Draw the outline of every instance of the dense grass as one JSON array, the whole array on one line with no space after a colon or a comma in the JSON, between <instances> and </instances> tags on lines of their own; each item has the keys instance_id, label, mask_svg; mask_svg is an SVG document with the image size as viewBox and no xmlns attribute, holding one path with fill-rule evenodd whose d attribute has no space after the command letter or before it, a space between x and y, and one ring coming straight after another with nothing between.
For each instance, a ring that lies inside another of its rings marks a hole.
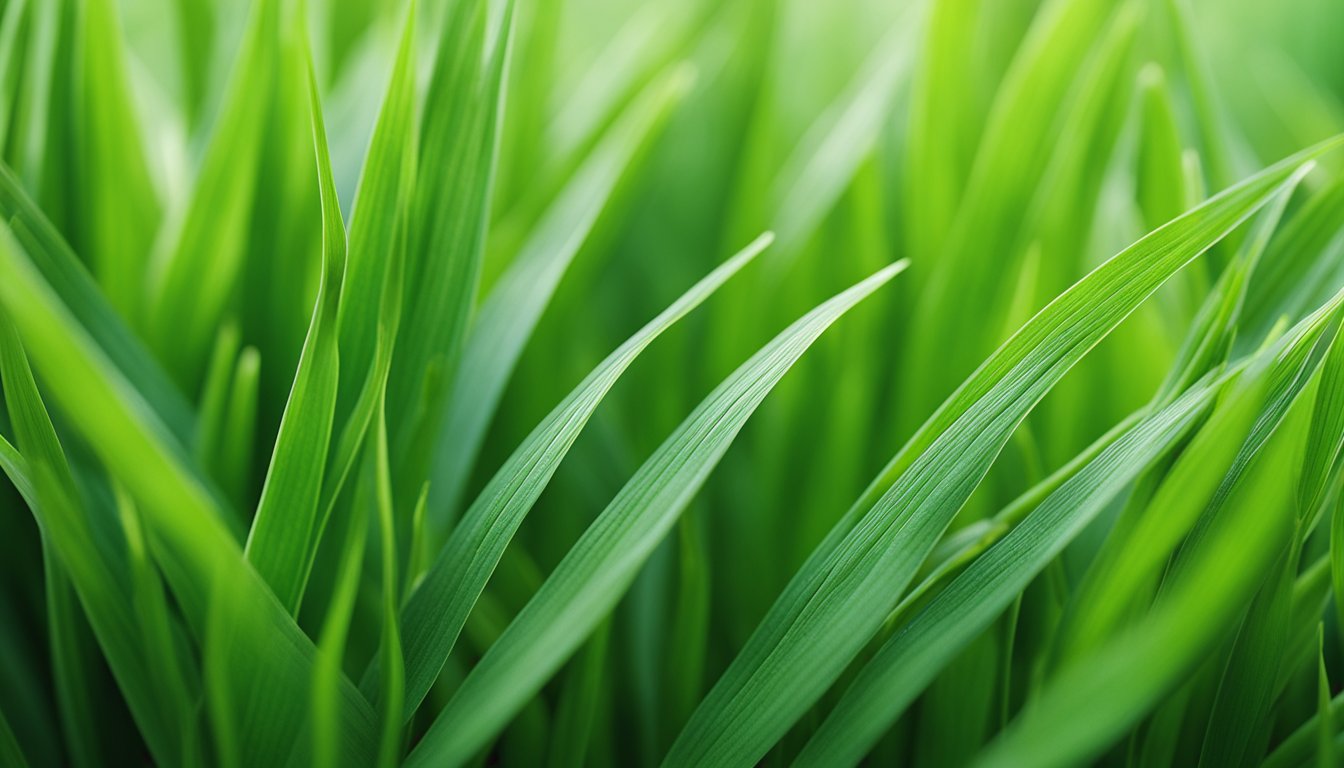
<instances>
[{"instance_id":1,"label":"dense grass","mask_svg":"<svg viewBox=\"0 0 1344 768\"><path fill-rule=\"evenodd\" d=\"M1332 0L728 0L0 0L0 544L0 766L687 765L1336 766L1344 746L1344 452L1344 9Z\"/></svg>"}]
</instances>

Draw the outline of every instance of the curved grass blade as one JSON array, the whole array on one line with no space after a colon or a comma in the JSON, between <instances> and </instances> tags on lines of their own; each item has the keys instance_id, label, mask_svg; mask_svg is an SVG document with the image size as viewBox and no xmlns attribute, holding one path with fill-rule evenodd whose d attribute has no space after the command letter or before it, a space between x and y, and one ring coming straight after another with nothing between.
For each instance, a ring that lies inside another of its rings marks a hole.
<instances>
[{"instance_id":1,"label":"curved grass blade","mask_svg":"<svg viewBox=\"0 0 1344 768\"><path fill-rule=\"evenodd\" d=\"M536 225L530 237L478 311L465 344L462 363L449 396L447 411L436 445L430 477L429 521L437 542L443 540L489 423L518 359L555 290L629 165L691 86L693 74L680 66L650 85L611 128Z\"/></svg>"},{"instance_id":2,"label":"curved grass blade","mask_svg":"<svg viewBox=\"0 0 1344 768\"><path fill-rule=\"evenodd\" d=\"M244 552L283 605L293 614L297 613L322 531L319 516L323 478L331 436L340 367L338 311L346 260L346 235L333 180L315 74L305 43L310 114L322 210L323 232L322 270L318 296L289 399L279 429L267 477Z\"/></svg>"},{"instance_id":3,"label":"curved grass blade","mask_svg":"<svg viewBox=\"0 0 1344 768\"><path fill-rule=\"evenodd\" d=\"M339 309L341 374L336 424L368 423L370 416L363 416L368 392L381 388L399 318L402 275L409 205L415 182L417 129L415 123L415 43L417 2L410 2L407 9L393 68L373 131L355 195L350 221L346 276L343 282ZM367 427L346 427L355 430L348 439L344 433L337 445L353 444L347 449L337 448L338 457L348 453L351 464ZM389 297L395 297L396 311L390 311ZM339 458L332 462L337 468L343 465ZM343 476L348 469L334 472ZM359 390L351 385L362 382ZM324 492L326 499L335 494Z\"/></svg>"},{"instance_id":4,"label":"curved grass blade","mask_svg":"<svg viewBox=\"0 0 1344 768\"><path fill-rule=\"evenodd\" d=\"M794 762L800 766L856 764L931 680L964 647L989 626L1064 547L1149 465L1172 447L1207 410L1227 379L1222 378L1200 383L1165 408L1139 421L1049 496L1002 539L982 555L881 648L861 672Z\"/></svg>"},{"instance_id":5,"label":"curved grass blade","mask_svg":"<svg viewBox=\"0 0 1344 768\"><path fill-rule=\"evenodd\" d=\"M1055 657L1063 659L1088 649L1110 634L1146 583L1154 583L1167 557L1197 524L1205 511L1200 482L1218 482L1225 487L1214 495L1225 493L1235 476L1215 477L1203 471L1199 465L1185 465L1190 476L1179 481L1169 477L1146 504L1148 512L1136 507L1134 517L1123 520L1112 530L1071 600L1072 605L1055 640ZM1226 293L1216 312L1221 315L1231 303L1229 321L1235 317L1239 286L1258 261L1293 189L1287 186L1258 221L1241 257L1231 266L1227 284L1220 282L1219 290ZM1235 468L1259 447L1256 442L1242 446L1242 439L1221 441L1204 464ZM1301 369L1281 367L1272 386L1273 398L1295 398ZM1221 347L1216 323L1206 336L1214 349ZM1317 323L1305 325L1313 342L1323 330ZM1211 307L1206 306L1195 322L1202 322ZM1257 430L1272 422L1262 415ZM1197 352L1191 358L1182 353L1177 360L1198 360ZM1269 407L1267 413L1281 416L1281 411ZM1238 460L1232 452L1243 454Z\"/></svg>"},{"instance_id":6,"label":"curved grass blade","mask_svg":"<svg viewBox=\"0 0 1344 768\"><path fill-rule=\"evenodd\" d=\"M1305 438L1309 408L1293 408L1267 441L1223 502L1219 516L1186 557L1186 566L1167 579L1162 596L1141 623L1119 634L1097 651L1062 669L1027 709L974 764L980 768L1020 765L1024 760L1044 768L1082 763L1106 746L1203 661L1235 621L1273 563L1290 542L1293 527L1292 496L1297 475L1296 454Z\"/></svg>"},{"instance_id":7,"label":"curved grass blade","mask_svg":"<svg viewBox=\"0 0 1344 768\"><path fill-rule=\"evenodd\" d=\"M788 369L835 320L906 267L906 262L895 263L817 307L779 334L719 385L638 470L568 553L532 599L470 673L407 760L407 766L461 765L489 742L536 692L614 607L660 541L696 493L752 413Z\"/></svg>"},{"instance_id":8,"label":"curved grass blade","mask_svg":"<svg viewBox=\"0 0 1344 768\"><path fill-rule=\"evenodd\" d=\"M748 765L759 759L834 681L883 623L923 561L1023 419L1065 373L1179 269L1203 253L1296 178L1302 163L1344 141L1342 136L1280 162L1219 195L1126 248L1055 299L982 364L895 457L816 550L775 603L744 648L694 714L666 758L667 765L690 765L711 759L729 765Z\"/></svg>"},{"instance_id":9,"label":"curved grass blade","mask_svg":"<svg viewBox=\"0 0 1344 768\"><path fill-rule=\"evenodd\" d=\"M662 333L711 295L728 279L759 254L774 238L767 232L709 274L615 350L586 377L524 440L478 496L405 604L402 613L403 642L406 662L406 717L414 713L445 663L467 618L514 533L601 400L638 355ZM362 690L370 692L367 677Z\"/></svg>"}]
</instances>

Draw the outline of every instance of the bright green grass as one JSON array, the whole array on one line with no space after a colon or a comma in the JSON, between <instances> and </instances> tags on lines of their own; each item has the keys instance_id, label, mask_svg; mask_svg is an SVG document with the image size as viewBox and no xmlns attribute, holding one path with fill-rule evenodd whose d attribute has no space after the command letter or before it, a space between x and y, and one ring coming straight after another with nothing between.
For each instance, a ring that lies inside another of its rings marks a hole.
<instances>
[{"instance_id":1,"label":"bright green grass","mask_svg":"<svg viewBox=\"0 0 1344 768\"><path fill-rule=\"evenodd\" d=\"M1335 766L1344 747L1344 274L1344 9L1332 0L260 0L0 0L0 654L0 766L756 766Z\"/></svg>"}]
</instances>

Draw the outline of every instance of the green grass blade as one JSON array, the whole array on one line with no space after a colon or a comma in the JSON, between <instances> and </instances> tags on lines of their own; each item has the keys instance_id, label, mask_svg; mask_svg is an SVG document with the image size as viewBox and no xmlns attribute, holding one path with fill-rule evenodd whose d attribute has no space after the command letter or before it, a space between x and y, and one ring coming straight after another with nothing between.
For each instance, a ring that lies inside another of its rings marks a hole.
<instances>
[{"instance_id":1,"label":"green grass blade","mask_svg":"<svg viewBox=\"0 0 1344 768\"><path fill-rule=\"evenodd\" d=\"M845 92L809 129L773 181L772 196L776 202L772 221L777 229L785 256L792 254L815 229L852 181L864 159L870 155L879 136L882 125L912 69L916 45L913 38L920 25L922 2L916 2L906 10L886 39L879 43L872 57Z\"/></svg>"},{"instance_id":2,"label":"green grass blade","mask_svg":"<svg viewBox=\"0 0 1344 768\"><path fill-rule=\"evenodd\" d=\"M1255 765L1263 756L1272 725L1271 712L1282 660L1286 660L1291 626L1289 622L1297 555L1295 546L1294 551L1283 555L1252 602L1238 632L1214 701L1199 760L1200 766L1220 766Z\"/></svg>"},{"instance_id":3,"label":"green grass blade","mask_svg":"<svg viewBox=\"0 0 1344 768\"><path fill-rule=\"evenodd\" d=\"M777 336L719 385L639 469L551 574L543 586L472 671L407 760L408 766L464 763L497 734L611 610L635 578L643 564L709 475L753 411L788 369L831 323L907 266L899 261L817 307Z\"/></svg>"},{"instance_id":4,"label":"green grass blade","mask_svg":"<svg viewBox=\"0 0 1344 768\"><path fill-rule=\"evenodd\" d=\"M270 88L278 70L281 8L279 0L259 0L251 7L249 21L222 106L189 201L162 238L152 266L147 309L147 327L153 348L175 379L190 388L197 383L214 333L239 281L246 249L251 208L257 186Z\"/></svg>"},{"instance_id":5,"label":"green grass blade","mask_svg":"<svg viewBox=\"0 0 1344 768\"><path fill-rule=\"evenodd\" d=\"M353 462L372 414L368 393L382 388L401 314L401 301L409 204L414 187L417 154L415 41L417 5L412 1L408 7L390 78L377 118L355 196L349 231L349 250L340 303L341 388L338 399L336 423L346 425L333 460L333 475L343 477ZM324 490L324 499L336 495Z\"/></svg>"},{"instance_id":6,"label":"green grass blade","mask_svg":"<svg viewBox=\"0 0 1344 768\"><path fill-rule=\"evenodd\" d=\"M331 436L340 367L338 312L346 261L346 235L333 180L315 74L307 56L310 115L322 209L323 235L322 273L317 300L256 513L246 547L247 557L290 613L297 613L325 522L319 518L320 496Z\"/></svg>"},{"instance_id":7,"label":"green grass blade","mask_svg":"<svg viewBox=\"0 0 1344 768\"><path fill-rule=\"evenodd\" d=\"M1344 692L1330 700L1328 710L1317 712L1289 734L1261 764L1261 768L1299 768L1310 765L1321 748L1321 731L1324 718L1336 723L1344 713ZM1337 733L1336 738L1336 749L1340 747Z\"/></svg>"},{"instance_id":8,"label":"green grass blade","mask_svg":"<svg viewBox=\"0 0 1344 768\"><path fill-rule=\"evenodd\" d=\"M498 133L513 26L513 0L505 0L496 14L487 0L466 0L452 6L423 106L419 169L436 169L436 173L418 172L412 207L415 228L411 235L405 315L389 380L389 419L399 500L413 498L425 479L443 412L446 387L457 369L477 291L497 152ZM453 183L440 183L445 174Z\"/></svg>"},{"instance_id":9,"label":"green grass blade","mask_svg":"<svg viewBox=\"0 0 1344 768\"><path fill-rule=\"evenodd\" d=\"M1318 654L1317 658L1318 680L1317 735L1317 767L1322 768L1337 765L1334 721L1331 702L1329 677L1325 659L1324 625L1318 625Z\"/></svg>"},{"instance_id":10,"label":"green grass blade","mask_svg":"<svg viewBox=\"0 0 1344 768\"><path fill-rule=\"evenodd\" d=\"M556 768L586 764L599 698L606 680L607 656L611 632L610 623L603 623L590 637L582 650L571 663L565 676L562 692L557 706L551 742L548 746L547 765Z\"/></svg>"},{"instance_id":11,"label":"green grass blade","mask_svg":"<svg viewBox=\"0 0 1344 768\"><path fill-rule=\"evenodd\" d=\"M1090 521L1147 466L1170 449L1198 420L1221 390L1225 378L1198 384L1167 407L1138 422L1057 489L998 543L974 560L970 566L876 653L797 758L796 765L855 765L917 695L957 653L987 627Z\"/></svg>"},{"instance_id":12,"label":"green grass blade","mask_svg":"<svg viewBox=\"0 0 1344 768\"><path fill-rule=\"evenodd\" d=\"M89 629L79 608L75 591L59 560L54 547L44 540L43 558L46 593L47 625L52 662L52 674L55 684L63 731L72 764L84 768L99 765L95 755L100 754L99 733L94 715L95 707L92 697L90 647L87 641Z\"/></svg>"},{"instance_id":13,"label":"green grass blade","mask_svg":"<svg viewBox=\"0 0 1344 768\"><path fill-rule=\"evenodd\" d=\"M241 351L235 365L223 422L225 426L220 448L219 470L221 486L227 497L242 503L250 492L258 405L258 392L260 376L260 355L256 347L248 346Z\"/></svg>"},{"instance_id":14,"label":"green grass blade","mask_svg":"<svg viewBox=\"0 0 1344 768\"><path fill-rule=\"evenodd\" d=\"M766 233L717 268L610 354L535 428L486 485L408 599L401 615L407 676L405 714L410 717L433 684L453 648L461 629L515 532L599 403L629 365L662 333L715 292L729 278L758 255L773 239ZM366 677L362 690L370 691Z\"/></svg>"},{"instance_id":15,"label":"green grass blade","mask_svg":"<svg viewBox=\"0 0 1344 768\"><path fill-rule=\"evenodd\" d=\"M18 110L20 87L20 77L24 69L22 58L28 7L27 0L15 0L6 4L0 19L0 69L5 74L0 77L0 157L7 158L11 156L7 149L12 115Z\"/></svg>"},{"instance_id":16,"label":"green grass blade","mask_svg":"<svg viewBox=\"0 0 1344 768\"><path fill-rule=\"evenodd\" d=\"M397 572L397 539L393 514L393 498L385 410L381 403L377 414L373 442L375 474L375 490L382 572L382 631L380 637L379 654L381 679L382 729L378 757L379 768L388 768L400 764L403 717L401 710L405 686L405 668L398 625L399 587Z\"/></svg>"},{"instance_id":17,"label":"green grass blade","mask_svg":"<svg viewBox=\"0 0 1344 768\"><path fill-rule=\"evenodd\" d=\"M685 68L677 68L654 82L620 117L558 195L478 311L465 344L462 363L452 389L430 476L429 522L437 540L442 540L462 493L462 489L508 379L567 268L580 249L625 171L692 85L692 73Z\"/></svg>"},{"instance_id":18,"label":"green grass blade","mask_svg":"<svg viewBox=\"0 0 1344 768\"><path fill-rule=\"evenodd\" d=\"M944 398L999 339L985 335L959 308L969 305L988 307L995 318L1005 297L996 293L997 282L990 275L1016 262L1019 254L1001 252L1018 241L1023 220L1020 201L1030 200L1040 182L1056 130L1056 117L1108 17L1113 19L1112 30L1123 30L1125 22L1112 17L1133 9L1110 2L1055 0L1042 4L997 93L956 215L945 237L942 253L929 255L919 278L923 285L915 312L915 323L939 332L912 336L906 359L908 368L926 373L913 379L906 397L913 405L911 416L917 418ZM938 340L949 337L962 340L954 349L944 348ZM999 255L994 261L978 262L990 253Z\"/></svg>"},{"instance_id":19,"label":"green grass blade","mask_svg":"<svg viewBox=\"0 0 1344 768\"><path fill-rule=\"evenodd\" d=\"M910 252L917 258L937 254L953 221L974 154L974 139L966 118L977 106L972 69L963 52L975 44L975 28L965 20L977 10L976 3L965 0L933 0L928 17L920 58L913 78L908 137L905 149L911 172L905 176L908 187L905 198L907 210L906 242Z\"/></svg>"},{"instance_id":20,"label":"green grass blade","mask_svg":"<svg viewBox=\"0 0 1344 768\"><path fill-rule=\"evenodd\" d=\"M79 125L99 126L95 131L81 132L77 146L81 212L78 249L90 264L110 303L135 327L140 327L145 293L143 279L160 216L159 203L149 175L142 138L131 95L118 9L112 0L84 0L77 18L76 41L79 91L73 113Z\"/></svg>"},{"instance_id":21,"label":"green grass blade","mask_svg":"<svg viewBox=\"0 0 1344 768\"><path fill-rule=\"evenodd\" d=\"M1300 487L1297 501L1299 513L1303 518L1308 529L1313 528L1315 522L1324 512L1332 492L1337 489L1341 463L1344 459L1344 346L1337 338L1323 364L1312 425L1312 431L1303 465L1303 481Z\"/></svg>"},{"instance_id":22,"label":"green grass blade","mask_svg":"<svg viewBox=\"0 0 1344 768\"><path fill-rule=\"evenodd\" d=\"M924 559L1026 414L1072 366L1172 275L1232 230L1301 173L1299 165L1336 144L1338 139L1272 166L1135 243L1093 271L1035 316L978 369L904 447L820 545L773 606L749 642L693 716L666 759L670 765L694 764L712 754L732 765L757 760L824 691L879 628Z\"/></svg>"},{"instance_id":23,"label":"green grass blade","mask_svg":"<svg viewBox=\"0 0 1344 768\"><path fill-rule=\"evenodd\" d=\"M339 765L340 721L338 702L341 682L343 678L342 667L358 590L368 526L367 517L359 514L351 514L342 539L333 594L326 611L319 637L313 675L311 707L312 718L313 764L319 768L333 768Z\"/></svg>"},{"instance_id":24,"label":"green grass blade","mask_svg":"<svg viewBox=\"0 0 1344 768\"><path fill-rule=\"evenodd\" d=\"M1140 95L1142 107L1142 119L1137 162L1137 193L1139 206L1144 218L1145 227L1151 229L1175 217L1185 210L1189 194L1183 187L1181 174L1183 147L1169 87L1162 69L1154 64L1148 64L1140 74Z\"/></svg>"},{"instance_id":25,"label":"green grass blade","mask_svg":"<svg viewBox=\"0 0 1344 768\"><path fill-rule=\"evenodd\" d=\"M1023 713L975 763L978 768L1019 765L1025 761L1044 767L1076 764L1098 753L1204 660L1235 621L1273 563L1289 543L1292 531L1292 495L1297 474L1294 457L1305 437L1309 408L1295 408L1243 474L1222 507L1221 514L1187 559L1187 563L1143 622L1116 636L1101 649L1061 671ZM1233 558L1239 565L1234 570L1226 567Z\"/></svg>"}]
</instances>

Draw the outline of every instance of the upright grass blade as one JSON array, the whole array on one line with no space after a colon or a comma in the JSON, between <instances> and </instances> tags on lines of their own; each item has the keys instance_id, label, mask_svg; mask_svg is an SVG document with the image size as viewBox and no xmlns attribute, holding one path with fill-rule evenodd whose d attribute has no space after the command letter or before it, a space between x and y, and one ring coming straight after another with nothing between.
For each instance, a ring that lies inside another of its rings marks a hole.
<instances>
[{"instance_id":1,"label":"upright grass blade","mask_svg":"<svg viewBox=\"0 0 1344 768\"><path fill-rule=\"evenodd\" d=\"M0 227L0 269L8 278L0 283L0 302L17 327L53 396L114 477L123 483L143 513L153 554L195 636L203 635L217 584L227 583L229 599L237 603L230 629L237 639L225 666L237 689L249 692L246 721L239 724L244 757L284 754L306 717L306 698L313 662L312 644L244 558L241 548L224 524L212 495L188 468L183 447L175 442L148 406L76 322L12 236L8 227ZM353 763L367 763L373 753L372 712L353 686L341 686L343 758Z\"/></svg>"},{"instance_id":2,"label":"upright grass blade","mask_svg":"<svg viewBox=\"0 0 1344 768\"><path fill-rule=\"evenodd\" d=\"M408 214L415 177L417 137L415 122L415 26L417 6L413 1L408 7L391 79L373 134L352 213L347 278L343 283L339 309L341 373L334 421L342 427L327 462L314 533L307 554L310 561L347 478L357 459L376 410L383 407L393 350L402 316L409 221Z\"/></svg>"},{"instance_id":3,"label":"upright grass blade","mask_svg":"<svg viewBox=\"0 0 1344 768\"><path fill-rule=\"evenodd\" d=\"M619 377L652 341L702 302L771 243L772 235L764 234L708 275L604 359L529 435L483 489L406 602L401 619L406 666L406 717L414 712L438 676L476 602L513 535L595 409Z\"/></svg>"},{"instance_id":4,"label":"upright grass blade","mask_svg":"<svg viewBox=\"0 0 1344 768\"><path fill-rule=\"evenodd\" d=\"M342 668L360 577L368 526L367 517L359 514L351 514L342 541L333 594L328 606L319 636L313 673L311 706L312 761L317 768L331 768L340 764L339 747L340 714L337 705L342 678Z\"/></svg>"},{"instance_id":5,"label":"upright grass blade","mask_svg":"<svg viewBox=\"0 0 1344 768\"><path fill-rule=\"evenodd\" d=\"M144 293L142 279L159 219L159 203L149 175L142 138L129 87L121 27L115 3L106 0L84 0L77 21L76 45L80 62L79 93L75 105L75 118L80 124L99 126L97 131L82 132L79 146L82 213L81 248L111 303L134 326L139 326Z\"/></svg>"},{"instance_id":6,"label":"upright grass blade","mask_svg":"<svg viewBox=\"0 0 1344 768\"><path fill-rule=\"evenodd\" d=\"M901 271L907 264L899 261L815 308L776 337L720 384L638 470L559 564L544 585L470 673L407 760L407 765L461 765L489 742L596 627L626 591L641 567L711 472L756 407L819 335L845 312Z\"/></svg>"},{"instance_id":7,"label":"upright grass blade","mask_svg":"<svg viewBox=\"0 0 1344 768\"><path fill-rule=\"evenodd\" d=\"M908 188L905 199L908 213L905 237L908 248L915 257L931 257L941 250L943 240L955 217L957 202L963 190L974 154L974 125L967 126L969 116L975 108L976 96L971 61L963 53L976 44L973 26L965 21L978 10L977 3L967 0L932 0L919 61L913 77L908 136L905 147L910 172L906 177Z\"/></svg>"},{"instance_id":8,"label":"upright grass blade","mask_svg":"<svg viewBox=\"0 0 1344 768\"><path fill-rule=\"evenodd\" d=\"M189 202L162 236L154 260L148 293L146 326L155 351L176 381L190 390L196 386L215 330L231 299L241 271L264 137L265 109L279 60L281 0L258 0L251 7L248 25L218 118Z\"/></svg>"},{"instance_id":9,"label":"upright grass blade","mask_svg":"<svg viewBox=\"0 0 1344 768\"><path fill-rule=\"evenodd\" d=\"M1042 4L997 94L956 215L944 239L944 249L928 265L914 318L923 327L940 329L936 333L913 335L906 360L911 368L925 373L912 379L906 398L912 405L911 423L940 401L997 341L967 323L968 318L958 309L968 303L988 308L994 318L988 325L995 328L1006 297L995 289L990 263L1003 270L1004 259L1017 259L1017 253L1001 253L1005 245L1018 242L1021 222L1020 201L1029 200L1047 164L1043 160L1056 134L1056 115L1103 25L1110 19L1117 30L1126 23L1115 15L1132 12L1126 3L1056 0ZM954 350L940 349L936 340L949 337L962 339ZM997 262L981 262L986 253L999 253Z\"/></svg>"},{"instance_id":10,"label":"upright grass blade","mask_svg":"<svg viewBox=\"0 0 1344 768\"><path fill-rule=\"evenodd\" d=\"M340 373L338 312L346 261L346 234L333 181L316 80L310 57L307 62L310 114L322 208L323 234L323 259L319 293L286 410L281 422L269 470L246 546L247 557L290 613L297 613L325 521L319 518L324 469L326 465Z\"/></svg>"},{"instance_id":11,"label":"upright grass blade","mask_svg":"<svg viewBox=\"0 0 1344 768\"><path fill-rule=\"evenodd\" d=\"M773 218L783 245L791 252L800 247L850 184L864 159L868 157L877 141L882 124L910 73L916 52L915 33L919 28L926 0L917 0L906 9L845 93L812 126L786 162L773 182L772 197L776 201Z\"/></svg>"},{"instance_id":12,"label":"upright grass blade","mask_svg":"<svg viewBox=\"0 0 1344 768\"><path fill-rule=\"evenodd\" d=\"M6 4L0 18L0 66L5 74L0 77L0 158L9 158L11 153L7 151L11 123L14 113L19 111L20 77L24 69L22 58L28 11L28 0L15 0Z\"/></svg>"},{"instance_id":13,"label":"upright grass blade","mask_svg":"<svg viewBox=\"0 0 1344 768\"><path fill-rule=\"evenodd\" d=\"M552 740L548 747L547 765L556 768L585 764L602 688L607 682L606 668L611 630L609 624L603 624L594 632L583 649L571 663L565 676L563 690L556 708L555 725L552 729Z\"/></svg>"},{"instance_id":14,"label":"upright grass blade","mask_svg":"<svg viewBox=\"0 0 1344 768\"><path fill-rule=\"evenodd\" d=\"M1336 739L1330 693L1330 683L1325 661L1324 625L1318 625L1318 655L1317 659L1318 679L1318 690L1317 765L1322 767L1336 765L1337 761Z\"/></svg>"},{"instance_id":15,"label":"upright grass blade","mask_svg":"<svg viewBox=\"0 0 1344 768\"><path fill-rule=\"evenodd\" d=\"M653 82L610 129L532 230L531 236L477 312L465 344L462 363L451 390L430 476L429 522L437 540L444 537L486 429L518 359L560 281L634 157L685 94L692 82L692 71L680 66Z\"/></svg>"},{"instance_id":16,"label":"upright grass blade","mask_svg":"<svg viewBox=\"0 0 1344 768\"><path fill-rule=\"evenodd\" d=\"M443 415L445 389L456 371L476 296L497 152L497 131L504 100L504 85L513 28L514 0L503 0L498 10L490 0L463 0L451 7L424 102L417 179L412 204L415 229L411 234L405 318L389 380L389 417L398 500L414 498L424 480Z\"/></svg>"},{"instance_id":17,"label":"upright grass blade","mask_svg":"<svg viewBox=\"0 0 1344 768\"><path fill-rule=\"evenodd\" d=\"M374 481L379 534L382 586L382 629L379 648L380 670L382 679L381 696L382 710L380 714L382 725L377 764L382 768L389 768L400 763L403 717L401 709L405 684L405 671L398 626L399 586L397 571L397 540L393 512L392 486L385 411L380 399L373 438Z\"/></svg>"},{"instance_id":18,"label":"upright grass blade","mask_svg":"<svg viewBox=\"0 0 1344 768\"><path fill-rule=\"evenodd\" d=\"M102 753L93 700L92 661L88 626L79 607L76 593L58 558L54 548L43 539L43 561L46 592L47 626L52 662L52 675L55 683L62 728L72 764L84 768L97 765L96 755Z\"/></svg>"},{"instance_id":19,"label":"upright grass blade","mask_svg":"<svg viewBox=\"0 0 1344 768\"><path fill-rule=\"evenodd\" d=\"M747 644L697 710L666 758L669 765L695 764L710 758L732 766L757 761L828 687L879 628L924 559L1027 413L1072 366L1173 274L1209 248L1303 172L1298 166L1341 142L1336 139L1278 163L1161 228L1116 255L1048 305L983 364L932 417L889 464L811 556L778 599Z\"/></svg>"}]
</instances>

